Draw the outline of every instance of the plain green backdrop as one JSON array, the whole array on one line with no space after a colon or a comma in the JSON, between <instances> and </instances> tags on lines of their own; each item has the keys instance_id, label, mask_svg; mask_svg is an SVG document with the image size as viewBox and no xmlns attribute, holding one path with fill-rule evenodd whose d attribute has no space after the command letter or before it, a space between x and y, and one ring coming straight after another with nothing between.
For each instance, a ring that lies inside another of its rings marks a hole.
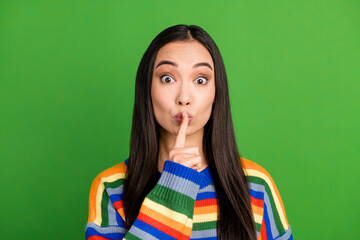
<instances>
[{"instance_id":1,"label":"plain green backdrop","mask_svg":"<svg viewBox=\"0 0 360 240\"><path fill-rule=\"evenodd\" d=\"M359 180L360 64L360 2L336 0L278 1L129 1L113 0L75 1L0 1L0 10L0 239L84 239L84 231L87 219L89 189L93 178L103 170L120 162L128 157L136 69L143 54L150 42L160 31L177 23L201 25L214 39L223 56L227 70L233 119L239 150L242 156L260 164L270 172L280 192L295 239L354 239L359 236Z\"/></svg>"}]
</instances>

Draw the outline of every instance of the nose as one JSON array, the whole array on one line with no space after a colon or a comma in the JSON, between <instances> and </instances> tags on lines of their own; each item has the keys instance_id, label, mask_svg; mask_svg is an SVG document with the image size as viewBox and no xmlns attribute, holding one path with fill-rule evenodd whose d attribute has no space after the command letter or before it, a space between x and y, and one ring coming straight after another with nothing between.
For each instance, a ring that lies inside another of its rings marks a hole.
<instances>
[{"instance_id":1,"label":"nose","mask_svg":"<svg viewBox=\"0 0 360 240\"><path fill-rule=\"evenodd\" d=\"M176 99L176 103L180 105L185 106L190 105L191 102L190 97L190 90L188 84L186 82L182 82L182 83L179 90L178 95Z\"/></svg>"},{"instance_id":2,"label":"nose","mask_svg":"<svg viewBox=\"0 0 360 240\"><path fill-rule=\"evenodd\" d=\"M190 103L190 101L182 100L184 101L179 101L178 104L183 105L189 105Z\"/></svg>"}]
</instances>

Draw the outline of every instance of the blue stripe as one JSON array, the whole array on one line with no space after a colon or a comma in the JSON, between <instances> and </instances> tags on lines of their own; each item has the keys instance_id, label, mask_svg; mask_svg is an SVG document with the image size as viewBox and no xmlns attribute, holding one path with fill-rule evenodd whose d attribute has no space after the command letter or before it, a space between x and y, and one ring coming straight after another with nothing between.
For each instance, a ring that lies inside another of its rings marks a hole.
<instances>
[{"instance_id":1,"label":"blue stripe","mask_svg":"<svg viewBox=\"0 0 360 240\"><path fill-rule=\"evenodd\" d=\"M268 208L266 203L264 203L264 211L263 220L265 223L266 229L267 239L273 239L273 236L271 230L270 222L268 214L268 212L267 208Z\"/></svg>"},{"instance_id":2,"label":"blue stripe","mask_svg":"<svg viewBox=\"0 0 360 240\"><path fill-rule=\"evenodd\" d=\"M173 174L174 175L181 177L197 184L200 185L201 182L204 176L204 174L202 174L193 169L190 168L185 166L178 163L173 162L169 160L166 160L164 164L163 172L168 172Z\"/></svg>"},{"instance_id":3,"label":"blue stripe","mask_svg":"<svg viewBox=\"0 0 360 240\"><path fill-rule=\"evenodd\" d=\"M251 189L250 190L250 195L255 198L262 200L264 200L264 193L262 192L255 191Z\"/></svg>"},{"instance_id":4,"label":"blue stripe","mask_svg":"<svg viewBox=\"0 0 360 240\"><path fill-rule=\"evenodd\" d=\"M123 197L122 194L114 194L109 197L112 202L114 203L114 202L122 200Z\"/></svg>"},{"instance_id":5,"label":"blue stripe","mask_svg":"<svg viewBox=\"0 0 360 240\"><path fill-rule=\"evenodd\" d=\"M216 198L216 193L214 192L206 192L202 193L198 193L198 194L196 198L196 200L210 199L215 198Z\"/></svg>"},{"instance_id":6,"label":"blue stripe","mask_svg":"<svg viewBox=\"0 0 360 240\"><path fill-rule=\"evenodd\" d=\"M124 221L120 215L121 214L116 214L116 220L118 224L118 226L123 227L125 228L125 224Z\"/></svg>"},{"instance_id":7,"label":"blue stripe","mask_svg":"<svg viewBox=\"0 0 360 240\"><path fill-rule=\"evenodd\" d=\"M213 182L213 179L211 175L209 167L206 167L202 172L201 170L201 174L205 175L204 176L203 180L201 181L200 188L201 189L209 185Z\"/></svg>"},{"instance_id":8,"label":"blue stripe","mask_svg":"<svg viewBox=\"0 0 360 240\"><path fill-rule=\"evenodd\" d=\"M103 234L99 232L95 229L91 227L87 227L85 234L86 239L87 239L92 236L99 236L104 237L108 239L113 240L121 239L126 235L123 233L109 233Z\"/></svg>"},{"instance_id":9,"label":"blue stripe","mask_svg":"<svg viewBox=\"0 0 360 240\"><path fill-rule=\"evenodd\" d=\"M163 232L156 228L138 219L136 219L133 225L145 232L146 232L155 237L159 239L163 239L176 240L176 239ZM130 233L131 231L131 227L129 231ZM141 236L136 236L139 237L141 238Z\"/></svg>"}]
</instances>

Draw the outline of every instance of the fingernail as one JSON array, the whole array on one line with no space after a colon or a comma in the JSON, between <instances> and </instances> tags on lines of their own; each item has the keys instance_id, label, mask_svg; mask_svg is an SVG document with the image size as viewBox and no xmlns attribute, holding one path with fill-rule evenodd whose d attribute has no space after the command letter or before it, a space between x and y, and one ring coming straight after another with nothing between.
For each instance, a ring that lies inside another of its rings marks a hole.
<instances>
[{"instance_id":1,"label":"fingernail","mask_svg":"<svg viewBox=\"0 0 360 240\"><path fill-rule=\"evenodd\" d=\"M186 112L183 112L182 115L183 118L185 118Z\"/></svg>"}]
</instances>

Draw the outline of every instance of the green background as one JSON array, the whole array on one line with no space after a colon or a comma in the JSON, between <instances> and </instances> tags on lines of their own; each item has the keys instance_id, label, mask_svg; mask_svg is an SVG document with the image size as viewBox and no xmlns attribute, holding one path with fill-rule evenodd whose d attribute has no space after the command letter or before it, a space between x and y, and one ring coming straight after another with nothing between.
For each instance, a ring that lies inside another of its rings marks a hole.
<instances>
[{"instance_id":1,"label":"green background","mask_svg":"<svg viewBox=\"0 0 360 240\"><path fill-rule=\"evenodd\" d=\"M231 106L238 144L241 155L260 164L270 172L282 196L295 239L353 239L360 235L359 220L359 161L360 49L360 2L335 0L283 1L144 1L99 0L95 1L0 1L0 199L0 239L84 239L84 230L87 220L89 190L93 178L101 171L127 158L134 96L135 75L140 59L152 39L164 28L180 23L200 25L213 37L223 56L229 79Z\"/></svg>"}]
</instances>

